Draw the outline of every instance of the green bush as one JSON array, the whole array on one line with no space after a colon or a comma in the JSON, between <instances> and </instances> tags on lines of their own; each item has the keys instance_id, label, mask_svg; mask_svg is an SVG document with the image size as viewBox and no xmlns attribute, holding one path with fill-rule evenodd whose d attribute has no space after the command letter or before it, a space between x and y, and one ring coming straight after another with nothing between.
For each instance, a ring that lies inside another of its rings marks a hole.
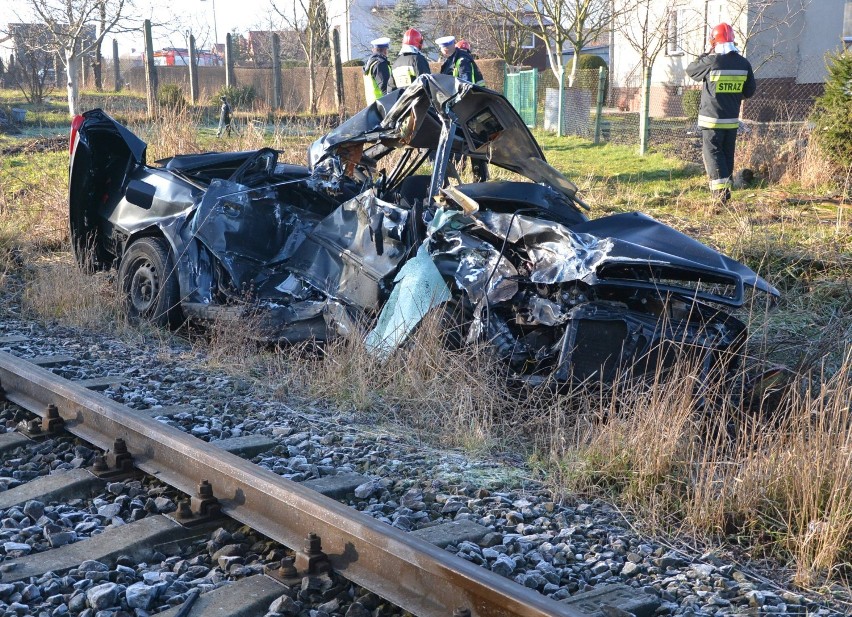
<instances>
[{"instance_id":1,"label":"green bush","mask_svg":"<svg viewBox=\"0 0 852 617\"><path fill-rule=\"evenodd\" d=\"M684 113L689 120L694 121L698 120L701 90L695 89L690 89L683 92L682 101L682 105Z\"/></svg>"},{"instance_id":2,"label":"green bush","mask_svg":"<svg viewBox=\"0 0 852 617\"><path fill-rule=\"evenodd\" d=\"M354 66L362 67L365 65L364 61L361 59L351 59L342 63L342 67L356 67Z\"/></svg>"},{"instance_id":3,"label":"green bush","mask_svg":"<svg viewBox=\"0 0 852 617\"><path fill-rule=\"evenodd\" d=\"M157 98L158 104L162 107L178 110L185 108L187 103L182 88L176 84L165 84L158 89Z\"/></svg>"},{"instance_id":4,"label":"green bush","mask_svg":"<svg viewBox=\"0 0 852 617\"><path fill-rule=\"evenodd\" d=\"M852 96L852 52L845 51L827 55L828 77L823 95L817 99L812 116L815 127L814 135L820 148L833 162L845 167L852 165Z\"/></svg>"},{"instance_id":5,"label":"green bush","mask_svg":"<svg viewBox=\"0 0 852 617\"><path fill-rule=\"evenodd\" d=\"M222 87L214 96L211 102L213 106L218 107L220 103L221 96L225 96L232 108L251 109L257 97L257 90L251 85Z\"/></svg>"},{"instance_id":6,"label":"green bush","mask_svg":"<svg viewBox=\"0 0 852 617\"><path fill-rule=\"evenodd\" d=\"M606 101L609 85L609 75L607 63L601 57L589 54L580 56L576 81L576 87L592 91L592 104L596 104L599 84L599 68L602 67L606 70L606 79L604 85L604 101ZM570 74L572 64L567 69Z\"/></svg>"}]
</instances>

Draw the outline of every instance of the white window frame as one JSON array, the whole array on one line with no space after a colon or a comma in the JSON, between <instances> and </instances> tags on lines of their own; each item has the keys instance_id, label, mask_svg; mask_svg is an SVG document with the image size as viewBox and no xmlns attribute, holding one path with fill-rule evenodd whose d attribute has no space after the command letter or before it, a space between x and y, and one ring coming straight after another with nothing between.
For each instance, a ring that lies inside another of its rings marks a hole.
<instances>
[{"instance_id":1,"label":"white window frame","mask_svg":"<svg viewBox=\"0 0 852 617\"><path fill-rule=\"evenodd\" d=\"M530 32L529 31L528 35L522 43L521 46L522 49L535 49L536 45L536 37L534 33Z\"/></svg>"}]
</instances>

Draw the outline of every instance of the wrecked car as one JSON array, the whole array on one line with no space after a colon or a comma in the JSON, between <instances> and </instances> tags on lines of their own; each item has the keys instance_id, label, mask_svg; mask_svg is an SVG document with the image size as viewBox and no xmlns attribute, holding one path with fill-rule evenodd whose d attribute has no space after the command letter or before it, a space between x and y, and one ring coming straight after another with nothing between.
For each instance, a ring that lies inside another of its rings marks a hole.
<instances>
[{"instance_id":1,"label":"wrecked car","mask_svg":"<svg viewBox=\"0 0 852 617\"><path fill-rule=\"evenodd\" d=\"M77 116L72 127L70 173L70 228L77 261L90 271L114 268L128 316L174 326L188 319L241 321L249 314L258 339L295 342L357 332L356 325L368 324L367 347L385 356L401 345L430 311L450 309L463 316L463 341L488 341L516 375L531 380L611 379L621 367L651 366L669 343L697 349L708 368L742 344L746 326L731 314L753 289L776 297L779 292L749 268L643 214L625 213L589 220L576 186L546 162L543 152L511 104L495 92L443 75L423 75L407 88L381 98L310 145L307 166L282 164L276 149L180 155L151 164L146 162L146 144L100 109ZM484 159L514 179L462 184L456 162L461 156Z\"/></svg>"}]
</instances>

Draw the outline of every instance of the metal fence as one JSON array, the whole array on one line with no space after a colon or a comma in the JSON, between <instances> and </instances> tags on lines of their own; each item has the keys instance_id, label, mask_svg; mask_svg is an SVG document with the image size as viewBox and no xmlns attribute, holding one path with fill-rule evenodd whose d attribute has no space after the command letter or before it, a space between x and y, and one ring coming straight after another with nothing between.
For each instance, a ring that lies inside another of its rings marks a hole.
<instances>
[{"instance_id":1,"label":"metal fence","mask_svg":"<svg viewBox=\"0 0 852 617\"><path fill-rule=\"evenodd\" d=\"M743 139L761 140L767 144L742 144L742 151L752 151L761 159L750 163L776 168L773 174L778 175L785 161L784 153L793 148L801 147L809 132L808 120L816 98L822 94L824 73L786 78L762 78L757 72L757 94L743 103L741 129ZM566 77L563 98L563 134L595 139L596 128L602 142L639 146L640 139L641 78L635 75L605 83L602 111L597 114L596 103L599 87L598 74L596 70L579 70L573 86L568 86ZM689 161L701 163L700 132L696 123L701 84L688 79L684 82L653 82L649 99L648 143L650 147ZM550 69L539 71L525 67L507 67L504 83L504 93L531 127L556 132L559 95L558 80ZM773 160L772 150L782 158Z\"/></svg>"}]
</instances>

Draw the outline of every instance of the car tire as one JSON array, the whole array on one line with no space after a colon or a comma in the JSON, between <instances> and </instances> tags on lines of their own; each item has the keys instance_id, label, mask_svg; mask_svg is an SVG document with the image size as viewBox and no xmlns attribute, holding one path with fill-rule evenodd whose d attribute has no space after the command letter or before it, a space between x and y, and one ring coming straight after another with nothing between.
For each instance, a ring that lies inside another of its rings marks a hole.
<instances>
[{"instance_id":1,"label":"car tire","mask_svg":"<svg viewBox=\"0 0 852 617\"><path fill-rule=\"evenodd\" d=\"M122 257L118 274L119 291L127 317L133 323L147 322L160 326L178 327L182 322L183 317L180 305L179 283L171 251L165 240L154 237L146 237L133 242L127 249Z\"/></svg>"}]
</instances>

